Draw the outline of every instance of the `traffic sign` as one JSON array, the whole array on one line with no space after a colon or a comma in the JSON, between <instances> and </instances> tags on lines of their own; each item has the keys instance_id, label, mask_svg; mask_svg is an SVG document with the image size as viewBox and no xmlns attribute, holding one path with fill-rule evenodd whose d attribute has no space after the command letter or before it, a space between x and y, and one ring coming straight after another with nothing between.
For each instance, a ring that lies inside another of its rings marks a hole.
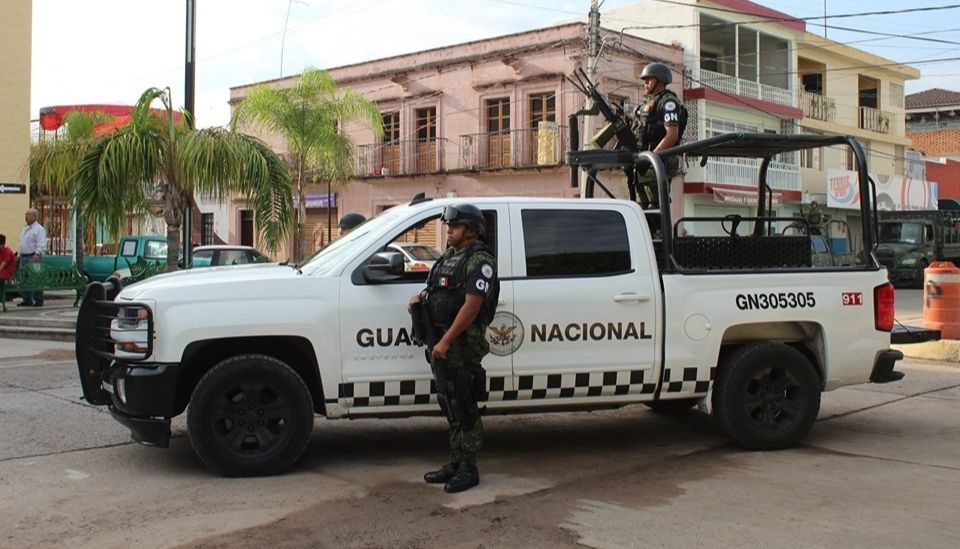
<instances>
[{"instance_id":1,"label":"traffic sign","mask_svg":"<svg viewBox=\"0 0 960 549\"><path fill-rule=\"evenodd\" d=\"M4 183L0 183L0 194L22 194L26 192L26 184Z\"/></svg>"}]
</instances>

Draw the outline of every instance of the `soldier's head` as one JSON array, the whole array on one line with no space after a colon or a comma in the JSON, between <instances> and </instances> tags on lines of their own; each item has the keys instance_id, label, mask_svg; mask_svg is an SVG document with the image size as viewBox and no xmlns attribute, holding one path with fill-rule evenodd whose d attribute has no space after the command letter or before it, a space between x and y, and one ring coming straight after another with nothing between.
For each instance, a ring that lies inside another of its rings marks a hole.
<instances>
[{"instance_id":1,"label":"soldier's head","mask_svg":"<svg viewBox=\"0 0 960 549\"><path fill-rule=\"evenodd\" d=\"M817 201L815 200L810 203L810 209L813 210L817 210L819 209L819 205Z\"/></svg>"},{"instance_id":2,"label":"soldier's head","mask_svg":"<svg viewBox=\"0 0 960 549\"><path fill-rule=\"evenodd\" d=\"M644 67L640 77L644 84L644 88L647 94L654 94L666 88L666 86L672 82L672 72L669 67L662 63L650 63Z\"/></svg>"},{"instance_id":3,"label":"soldier's head","mask_svg":"<svg viewBox=\"0 0 960 549\"><path fill-rule=\"evenodd\" d=\"M357 226L366 221L366 218L362 215L358 213L348 213L342 216L338 224L340 237L347 234Z\"/></svg>"},{"instance_id":4,"label":"soldier's head","mask_svg":"<svg viewBox=\"0 0 960 549\"><path fill-rule=\"evenodd\" d=\"M479 208L471 204L463 203L446 207L441 218L447 227L448 244L453 246L460 250L470 245L477 240L484 230L484 220L483 215Z\"/></svg>"}]
</instances>

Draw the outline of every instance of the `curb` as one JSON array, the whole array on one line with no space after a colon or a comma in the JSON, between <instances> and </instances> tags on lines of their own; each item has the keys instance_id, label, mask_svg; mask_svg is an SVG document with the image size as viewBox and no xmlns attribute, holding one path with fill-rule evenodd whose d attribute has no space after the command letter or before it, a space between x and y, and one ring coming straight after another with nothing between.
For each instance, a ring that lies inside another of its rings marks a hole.
<instances>
[{"instance_id":1,"label":"curb","mask_svg":"<svg viewBox=\"0 0 960 549\"><path fill-rule=\"evenodd\" d=\"M901 351L905 357L935 361L955 362L960 363L960 340L941 340L921 343L898 345L891 345L891 348Z\"/></svg>"}]
</instances>

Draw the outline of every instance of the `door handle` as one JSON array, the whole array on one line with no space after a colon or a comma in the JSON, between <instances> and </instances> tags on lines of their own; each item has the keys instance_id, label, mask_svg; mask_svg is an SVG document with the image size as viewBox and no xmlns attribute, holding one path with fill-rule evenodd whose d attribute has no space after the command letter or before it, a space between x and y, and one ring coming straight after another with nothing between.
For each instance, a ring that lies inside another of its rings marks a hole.
<instances>
[{"instance_id":1,"label":"door handle","mask_svg":"<svg viewBox=\"0 0 960 549\"><path fill-rule=\"evenodd\" d=\"M650 301L651 297L648 295L644 295L636 293L622 293L614 296L613 300L616 302L645 302Z\"/></svg>"}]
</instances>

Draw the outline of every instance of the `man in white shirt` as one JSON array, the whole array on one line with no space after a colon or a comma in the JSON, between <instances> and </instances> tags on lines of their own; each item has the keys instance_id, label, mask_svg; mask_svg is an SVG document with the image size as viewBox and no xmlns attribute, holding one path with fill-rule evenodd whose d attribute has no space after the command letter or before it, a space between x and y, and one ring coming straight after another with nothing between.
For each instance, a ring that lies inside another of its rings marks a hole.
<instances>
[{"instance_id":1,"label":"man in white shirt","mask_svg":"<svg viewBox=\"0 0 960 549\"><path fill-rule=\"evenodd\" d=\"M45 228L38 222L39 214L38 210L31 208L25 212L25 220L26 224L21 233L19 244L19 267L31 262L39 263L46 250L47 237ZM42 290L35 292L23 292L22 301L17 307L43 307L44 297Z\"/></svg>"}]
</instances>

